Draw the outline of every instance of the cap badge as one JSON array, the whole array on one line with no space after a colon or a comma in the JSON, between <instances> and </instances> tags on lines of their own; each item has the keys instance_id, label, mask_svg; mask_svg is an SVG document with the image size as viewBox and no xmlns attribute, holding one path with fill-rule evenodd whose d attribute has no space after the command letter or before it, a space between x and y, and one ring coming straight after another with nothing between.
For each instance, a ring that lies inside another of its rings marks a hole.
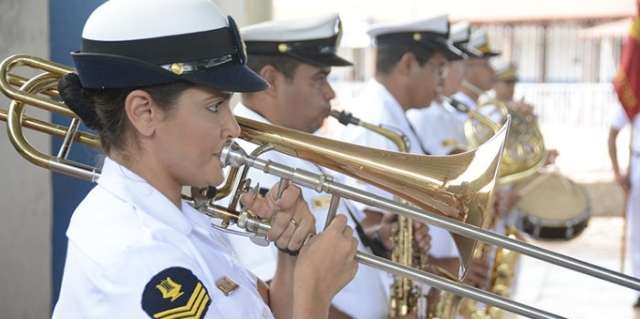
<instances>
[{"instance_id":1,"label":"cap badge","mask_svg":"<svg viewBox=\"0 0 640 319\"><path fill-rule=\"evenodd\" d=\"M288 45L284 43L280 43L277 48L279 53L285 53L289 50L289 46Z\"/></svg>"},{"instance_id":2,"label":"cap badge","mask_svg":"<svg viewBox=\"0 0 640 319\"><path fill-rule=\"evenodd\" d=\"M420 33L416 32L413 35L413 39L416 41L420 41L422 39L422 35Z\"/></svg>"},{"instance_id":3,"label":"cap badge","mask_svg":"<svg viewBox=\"0 0 640 319\"><path fill-rule=\"evenodd\" d=\"M170 65L170 71L177 75L181 75L184 71L184 64L182 63L174 63Z\"/></svg>"}]
</instances>

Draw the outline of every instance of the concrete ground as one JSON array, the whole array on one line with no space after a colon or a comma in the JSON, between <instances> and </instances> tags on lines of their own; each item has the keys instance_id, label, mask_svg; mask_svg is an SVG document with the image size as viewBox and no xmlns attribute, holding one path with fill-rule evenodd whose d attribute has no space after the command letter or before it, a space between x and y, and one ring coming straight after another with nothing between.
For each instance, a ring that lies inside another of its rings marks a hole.
<instances>
[{"instance_id":1,"label":"concrete ground","mask_svg":"<svg viewBox=\"0 0 640 319\"><path fill-rule=\"evenodd\" d=\"M638 295L634 291L575 272L528 258L521 258L521 265L516 300L570 318L608 318L625 319L640 318L640 311L636 311L631 307ZM618 217L596 217L591 219L589 226L578 238L567 242L532 242L545 248L614 270L620 270L620 254L622 218Z\"/></svg>"}]
</instances>

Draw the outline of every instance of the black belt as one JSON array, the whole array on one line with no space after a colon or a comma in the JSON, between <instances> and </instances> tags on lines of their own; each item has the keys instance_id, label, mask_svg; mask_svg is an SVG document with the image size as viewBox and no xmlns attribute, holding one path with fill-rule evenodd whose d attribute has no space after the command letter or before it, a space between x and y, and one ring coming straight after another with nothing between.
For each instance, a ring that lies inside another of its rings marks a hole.
<instances>
[{"instance_id":1,"label":"black belt","mask_svg":"<svg viewBox=\"0 0 640 319\"><path fill-rule=\"evenodd\" d=\"M415 130L413 126L406 116L406 113L405 115L405 119L409 127L413 134L416 138L418 142L418 145L423 153L423 154L427 155L431 155L432 154L428 151L427 150L422 141L418 135L416 130Z\"/></svg>"}]
</instances>

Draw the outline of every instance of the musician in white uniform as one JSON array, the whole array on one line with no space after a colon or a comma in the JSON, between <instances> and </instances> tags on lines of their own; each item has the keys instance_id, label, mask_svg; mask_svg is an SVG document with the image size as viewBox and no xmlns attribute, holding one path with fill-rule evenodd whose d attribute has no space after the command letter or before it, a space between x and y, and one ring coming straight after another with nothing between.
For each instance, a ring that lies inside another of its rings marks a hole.
<instances>
[{"instance_id":1,"label":"musician in white uniform","mask_svg":"<svg viewBox=\"0 0 640 319\"><path fill-rule=\"evenodd\" d=\"M219 152L227 141L238 136L240 131L229 107L230 91L253 92L266 89L267 83L245 65L246 57L235 23L211 2L204 0L112 0L102 5L91 14L83 30L82 50L72 53L77 72L68 74L60 80L59 91L65 103L91 128L97 131L106 156L97 184L74 212L67 233L69 244L60 295L53 313L56 318L327 318L331 298L356 274L355 241L344 217L336 218L328 230L303 243L315 230L313 218L295 186L287 186L278 197L274 187L264 198L247 194L240 200L259 216L272 220L267 237L280 247L299 252L297 257L283 253L270 289L236 261L226 236L210 226L213 222L180 198L183 186L205 187L221 184L223 177Z\"/></svg>"},{"instance_id":2,"label":"musician in white uniform","mask_svg":"<svg viewBox=\"0 0 640 319\"><path fill-rule=\"evenodd\" d=\"M459 91L451 97L462 103L471 109L475 109L478 105L479 99L484 93L492 89L496 81L495 72L489 60L501 54L492 50L487 33L482 29L477 29L472 32L467 46L480 54L474 55L465 60L464 74L462 83ZM461 112L457 112L459 118L462 124L468 118L467 114Z\"/></svg>"},{"instance_id":3,"label":"musician in white uniform","mask_svg":"<svg viewBox=\"0 0 640 319\"><path fill-rule=\"evenodd\" d=\"M632 269L631 274L635 277L640 278L640 116L635 116L631 122L621 105L616 111L611 121L608 144L609 154L611 160L614 176L616 181L623 189L627 198L626 211L628 238L628 248ZM616 140L619 133L625 126L631 124L630 156L628 167L623 171L620 166L618 159ZM634 305L635 308L640 308L640 296Z\"/></svg>"},{"instance_id":4,"label":"musician in white uniform","mask_svg":"<svg viewBox=\"0 0 640 319\"><path fill-rule=\"evenodd\" d=\"M512 63L508 62L495 65L496 81L492 92L486 97L490 99L494 99L503 103L511 110L518 112L526 116L535 116L534 111L534 106L523 99L525 98L515 99L515 87L520 79L517 66ZM559 154L558 150L554 149L547 149L546 154L545 165L553 164Z\"/></svg>"},{"instance_id":5,"label":"musician in white uniform","mask_svg":"<svg viewBox=\"0 0 640 319\"><path fill-rule=\"evenodd\" d=\"M449 60L462 59L462 53L449 42L449 24L447 15L398 23L375 25L370 29L369 35L374 38L377 50L375 79L369 80L359 97L347 104L356 108L349 109L358 117L367 122L379 124L398 130L408 137L410 146L409 152L416 154L429 154L424 143L424 136L418 136L406 116L406 110L428 106L438 95L443 79L443 73ZM456 274L458 265L456 256L458 255L455 245L448 232L440 228L430 227L429 231L432 239L430 254L432 263L439 264ZM342 133L343 140L367 146L397 152L397 146L387 139L368 130L358 127L346 127ZM391 194L370 185L351 180L353 185L389 198ZM484 268L481 272L468 271L468 278L473 281L482 281L486 272ZM362 207L368 211L368 219L380 218L380 213L374 208ZM482 273L481 278L475 276Z\"/></svg>"},{"instance_id":6,"label":"musician in white uniform","mask_svg":"<svg viewBox=\"0 0 640 319\"><path fill-rule=\"evenodd\" d=\"M246 27L240 30L247 45L249 66L269 82L270 87L263 92L242 94L242 102L234 108L235 115L310 133L317 131L330 112L330 101L336 96L327 79L332 67L351 66L351 63L336 54L342 32L340 19L336 13L320 17L266 22ZM332 302L331 318L387 318L388 297L383 279L386 273L361 264L354 279L336 295ZM271 280L275 274L277 249L269 250L258 250L248 239L236 238L231 241L245 265L265 281ZM301 192L316 219L316 228L320 231L324 227L331 196L305 187ZM368 246L369 236L358 222L363 218L361 211L342 200L336 212L348 216L350 226L358 229L359 250L371 253ZM272 151L264 154L259 157L320 174L328 172L313 163ZM279 180L252 170L248 175L252 182L262 185L271 185ZM244 149L251 150L257 146L243 142ZM421 243L428 245L426 230Z\"/></svg>"},{"instance_id":7,"label":"musician in white uniform","mask_svg":"<svg viewBox=\"0 0 640 319\"><path fill-rule=\"evenodd\" d=\"M459 120L456 114L457 112L452 105L440 98L436 98L429 107L411 109L406 112L407 117L414 127L418 136L423 138L424 145L426 150L433 155L446 155L463 151L466 147L467 143L464 131L464 127L459 125ZM441 95L448 97L457 92L460 88L463 80L465 60L460 60L450 61L447 67L447 73L442 86ZM472 56L480 56L479 52L472 48L467 46L471 33L471 29L468 22L459 22L451 27L450 42L457 48L464 53L465 59Z\"/></svg>"}]
</instances>

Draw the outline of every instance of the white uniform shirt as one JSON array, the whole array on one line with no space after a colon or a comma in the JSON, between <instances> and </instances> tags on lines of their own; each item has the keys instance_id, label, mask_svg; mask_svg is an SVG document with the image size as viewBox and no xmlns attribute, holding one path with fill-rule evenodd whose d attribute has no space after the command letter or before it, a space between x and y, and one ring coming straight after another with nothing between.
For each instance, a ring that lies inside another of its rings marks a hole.
<instances>
[{"instance_id":1,"label":"white uniform shirt","mask_svg":"<svg viewBox=\"0 0 640 319\"><path fill-rule=\"evenodd\" d=\"M635 277L640 277L640 184L640 148L640 116L636 115L632 121L631 148L630 169L629 176L631 187L626 206L627 222L629 237L629 243L628 247L631 260L632 275ZM621 104L615 112L611 121L611 127L620 130L630 123L630 122Z\"/></svg>"},{"instance_id":2,"label":"white uniform shirt","mask_svg":"<svg viewBox=\"0 0 640 319\"><path fill-rule=\"evenodd\" d=\"M143 309L143 304L153 309L152 314L165 313L158 318L169 318L171 313L186 315L189 310L193 310L193 318L273 318L270 309L265 305L256 288L256 278L232 257L232 249L225 236L211 228L209 219L183 202L180 210L157 190L140 177L107 157L97 184L77 208L73 215L67 233L69 241L63 280L59 298L52 318L147 318L151 315ZM227 297L216 285L216 281L226 276L239 286ZM183 276L185 272L191 272L191 276ZM143 300L143 295L150 297Z\"/></svg>"},{"instance_id":3,"label":"white uniform shirt","mask_svg":"<svg viewBox=\"0 0 640 319\"><path fill-rule=\"evenodd\" d=\"M633 120L631 142L631 165L630 180L633 186L640 185L640 116L636 115ZM620 106L615 111L611 120L611 127L620 130L630 123L629 119L622 106Z\"/></svg>"},{"instance_id":4,"label":"white uniform shirt","mask_svg":"<svg viewBox=\"0 0 640 319\"><path fill-rule=\"evenodd\" d=\"M472 110L473 110L478 106L477 101L474 100L463 92L457 92L451 97L460 102L461 102ZM460 119L464 120L465 122L468 117L467 113L461 112L456 112L457 115L459 115Z\"/></svg>"},{"instance_id":5,"label":"white uniform shirt","mask_svg":"<svg viewBox=\"0 0 640 319\"><path fill-rule=\"evenodd\" d=\"M386 88L375 80L370 80L365 86L361 94L350 105L357 107L352 110L355 116L364 121L393 128L405 134L410 142L409 153L422 154L421 141L413 132L401 106ZM342 136L344 141L374 148L397 152L398 148L391 140L364 128L354 126L350 126L343 129ZM432 247L430 253L437 257L445 257L458 255L454 243L448 232L436 227L430 226L430 234L432 238ZM393 195L369 184L350 179L350 184L361 189L377 194L386 198L392 199Z\"/></svg>"},{"instance_id":6,"label":"white uniform shirt","mask_svg":"<svg viewBox=\"0 0 640 319\"><path fill-rule=\"evenodd\" d=\"M433 102L430 107L419 109L412 109L407 111L407 117L415 129L417 135L421 136L426 150L433 155L448 155L455 149L462 149L466 148L467 143L464 131L464 126L460 125L460 121L457 113L462 113L450 108L449 104Z\"/></svg>"},{"instance_id":7,"label":"white uniform shirt","mask_svg":"<svg viewBox=\"0 0 640 319\"><path fill-rule=\"evenodd\" d=\"M614 111L611 121L611 127L615 128L619 130L623 129L626 125L631 124L622 106L620 106ZM632 130L633 135L631 140L632 142L632 150L636 151L636 152L640 151L640 128ZM633 127L634 128L640 127L640 116L634 116Z\"/></svg>"},{"instance_id":8,"label":"white uniform shirt","mask_svg":"<svg viewBox=\"0 0 640 319\"><path fill-rule=\"evenodd\" d=\"M385 273L365 265L359 265L356 277L334 297L332 304L341 311L355 318L386 318L387 312L388 296L385 291L385 284L380 277ZM245 237L228 237L238 253L238 257L245 266L263 280L270 280L275 273L278 250L273 244L267 249L259 248ZM301 188L303 196L316 220L316 231L321 233L325 223L331 195L324 193L319 193L309 188ZM258 157L315 173L322 173L315 164L274 151L273 150ZM278 177L253 169L248 174L254 186L258 182L261 187L270 188L279 181ZM235 115L262 122L269 123L266 119L259 114L239 103L234 109ZM337 213L347 215L348 224L355 229L355 224L348 214L345 200L341 200ZM255 144L240 140L239 143L245 151L250 152L257 148ZM351 204L350 208L355 217L360 220L365 216ZM354 231L354 236L358 239L359 245L358 250L370 253L369 249L363 246ZM334 176L335 181L339 181L339 176Z\"/></svg>"}]
</instances>

